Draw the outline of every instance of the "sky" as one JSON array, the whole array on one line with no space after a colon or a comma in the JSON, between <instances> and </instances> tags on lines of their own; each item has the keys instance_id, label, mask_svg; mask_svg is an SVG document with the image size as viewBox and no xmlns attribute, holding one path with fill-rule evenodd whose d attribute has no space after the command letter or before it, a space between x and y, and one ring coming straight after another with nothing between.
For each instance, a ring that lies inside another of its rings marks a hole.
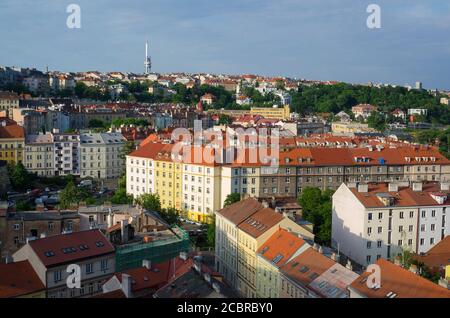
<instances>
[{"instance_id":1,"label":"sky","mask_svg":"<svg viewBox=\"0 0 450 318\"><path fill-rule=\"evenodd\" d=\"M403 85L421 81L426 88L450 89L450 1L446 0L192 0L0 0L0 65L9 66L34 67L42 70L79 71L95 70L104 71L143 72L145 40L149 41L154 72L194 72L237 74L249 73L271 76L284 76L320 80L335 80L356 83L379 82ZM71 3L81 6L81 29L69 29L65 23L69 15L66 10ZM374 3L381 7L381 29L368 29L366 22L368 17L367 6Z\"/></svg>"}]
</instances>

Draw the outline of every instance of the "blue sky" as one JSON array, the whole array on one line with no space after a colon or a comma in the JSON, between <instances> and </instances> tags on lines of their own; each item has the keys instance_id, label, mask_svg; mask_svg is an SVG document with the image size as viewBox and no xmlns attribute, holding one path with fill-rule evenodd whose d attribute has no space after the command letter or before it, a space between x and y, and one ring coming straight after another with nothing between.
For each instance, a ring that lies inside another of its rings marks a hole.
<instances>
[{"instance_id":1,"label":"blue sky","mask_svg":"<svg viewBox=\"0 0 450 318\"><path fill-rule=\"evenodd\" d=\"M43 70L47 64L51 70L74 71L90 70L143 72L144 40L149 39L154 72L179 72L252 73L275 76L279 75L322 80L339 80L364 84L369 81L402 84L422 81L427 88L450 88L450 0L194 0L0 0L0 65L36 67ZM382 29L371 30L366 27L366 7L372 3L380 5L382 12ZM66 7L72 3L80 4L82 29L68 29Z\"/></svg>"}]
</instances>

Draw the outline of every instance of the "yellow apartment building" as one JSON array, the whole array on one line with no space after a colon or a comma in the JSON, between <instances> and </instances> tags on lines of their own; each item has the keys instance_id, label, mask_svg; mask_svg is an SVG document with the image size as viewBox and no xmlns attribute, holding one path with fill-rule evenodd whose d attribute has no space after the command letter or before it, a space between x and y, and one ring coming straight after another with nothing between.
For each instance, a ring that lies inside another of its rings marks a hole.
<instances>
[{"instance_id":1,"label":"yellow apartment building","mask_svg":"<svg viewBox=\"0 0 450 318\"><path fill-rule=\"evenodd\" d=\"M289 105L286 105L282 107L252 107L250 111L251 116L252 115L260 115L268 119L272 119L285 120L290 119L290 109Z\"/></svg>"},{"instance_id":2,"label":"yellow apartment building","mask_svg":"<svg viewBox=\"0 0 450 318\"><path fill-rule=\"evenodd\" d=\"M23 161L25 139L25 135L23 127L17 125L14 121L4 118L0 119L0 160L17 163Z\"/></svg>"}]
</instances>

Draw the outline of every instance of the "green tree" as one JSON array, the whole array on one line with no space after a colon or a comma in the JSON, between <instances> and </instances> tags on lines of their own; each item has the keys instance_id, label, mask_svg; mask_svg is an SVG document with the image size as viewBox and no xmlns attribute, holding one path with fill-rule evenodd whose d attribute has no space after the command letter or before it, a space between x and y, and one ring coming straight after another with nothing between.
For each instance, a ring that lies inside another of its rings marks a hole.
<instances>
[{"instance_id":1,"label":"green tree","mask_svg":"<svg viewBox=\"0 0 450 318\"><path fill-rule=\"evenodd\" d=\"M241 198L239 193L232 193L228 195L227 196L224 202L224 207L226 207L233 204L234 203L239 202Z\"/></svg>"},{"instance_id":2,"label":"green tree","mask_svg":"<svg viewBox=\"0 0 450 318\"><path fill-rule=\"evenodd\" d=\"M118 188L115 192L113 196L111 198L111 203L116 204L132 204L133 200L133 196L127 194L126 189L126 176L121 176L123 177L119 178L118 184Z\"/></svg>"},{"instance_id":3,"label":"green tree","mask_svg":"<svg viewBox=\"0 0 450 318\"><path fill-rule=\"evenodd\" d=\"M369 127L377 130L381 132L383 132L386 128L386 124L387 120L385 116L382 114L378 112L372 112L368 118L367 117L367 122Z\"/></svg>"},{"instance_id":4,"label":"green tree","mask_svg":"<svg viewBox=\"0 0 450 318\"><path fill-rule=\"evenodd\" d=\"M66 209L70 208L73 204L77 204L80 202L81 198L79 190L75 185L74 182L70 181L60 194L60 203L59 205L61 209Z\"/></svg>"},{"instance_id":5,"label":"green tree","mask_svg":"<svg viewBox=\"0 0 450 318\"><path fill-rule=\"evenodd\" d=\"M22 191L31 186L31 177L30 175L21 162L20 162L16 164L11 162L8 166L8 170L11 184L15 190L22 190Z\"/></svg>"},{"instance_id":6,"label":"green tree","mask_svg":"<svg viewBox=\"0 0 450 318\"><path fill-rule=\"evenodd\" d=\"M219 117L219 125L228 125L232 124L232 118L230 116L223 114L222 113Z\"/></svg>"},{"instance_id":7,"label":"green tree","mask_svg":"<svg viewBox=\"0 0 450 318\"><path fill-rule=\"evenodd\" d=\"M16 207L16 211L31 211L33 209L31 204L27 201L23 200L18 200L15 205Z\"/></svg>"},{"instance_id":8,"label":"green tree","mask_svg":"<svg viewBox=\"0 0 450 318\"><path fill-rule=\"evenodd\" d=\"M208 222L207 233L207 242L210 247L214 247L215 245L215 224L216 226L215 219L215 215L214 215L210 217L211 219L209 223Z\"/></svg>"},{"instance_id":9,"label":"green tree","mask_svg":"<svg viewBox=\"0 0 450 318\"><path fill-rule=\"evenodd\" d=\"M107 126L108 125L101 120L97 119L91 119L88 124L88 128L106 128Z\"/></svg>"},{"instance_id":10,"label":"green tree","mask_svg":"<svg viewBox=\"0 0 450 318\"><path fill-rule=\"evenodd\" d=\"M328 190L322 191L318 188L309 187L305 188L298 200L300 205L302 206L303 219L304 219L314 224L314 232L316 239L319 243L329 245L331 240L332 210L332 198L333 190Z\"/></svg>"},{"instance_id":11,"label":"green tree","mask_svg":"<svg viewBox=\"0 0 450 318\"><path fill-rule=\"evenodd\" d=\"M159 196L156 194L150 194L146 193L141 195L135 200L137 204L138 204L144 208L144 209L157 212L161 212L161 205Z\"/></svg>"},{"instance_id":12,"label":"green tree","mask_svg":"<svg viewBox=\"0 0 450 318\"><path fill-rule=\"evenodd\" d=\"M159 214L167 223L172 225L173 224L179 225L180 224L179 217L180 214L179 211L172 207L170 208L162 209L159 213L158 211Z\"/></svg>"}]
</instances>

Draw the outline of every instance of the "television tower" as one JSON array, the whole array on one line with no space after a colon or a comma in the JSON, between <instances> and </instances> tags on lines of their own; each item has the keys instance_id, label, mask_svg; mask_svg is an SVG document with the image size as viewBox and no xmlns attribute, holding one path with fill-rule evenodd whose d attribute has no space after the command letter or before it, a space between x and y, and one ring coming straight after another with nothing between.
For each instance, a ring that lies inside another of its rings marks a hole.
<instances>
[{"instance_id":1,"label":"television tower","mask_svg":"<svg viewBox=\"0 0 450 318\"><path fill-rule=\"evenodd\" d=\"M144 74L147 75L151 72L151 59L149 55L148 54L148 41L146 41L145 48L145 60L144 62L145 70Z\"/></svg>"}]
</instances>

